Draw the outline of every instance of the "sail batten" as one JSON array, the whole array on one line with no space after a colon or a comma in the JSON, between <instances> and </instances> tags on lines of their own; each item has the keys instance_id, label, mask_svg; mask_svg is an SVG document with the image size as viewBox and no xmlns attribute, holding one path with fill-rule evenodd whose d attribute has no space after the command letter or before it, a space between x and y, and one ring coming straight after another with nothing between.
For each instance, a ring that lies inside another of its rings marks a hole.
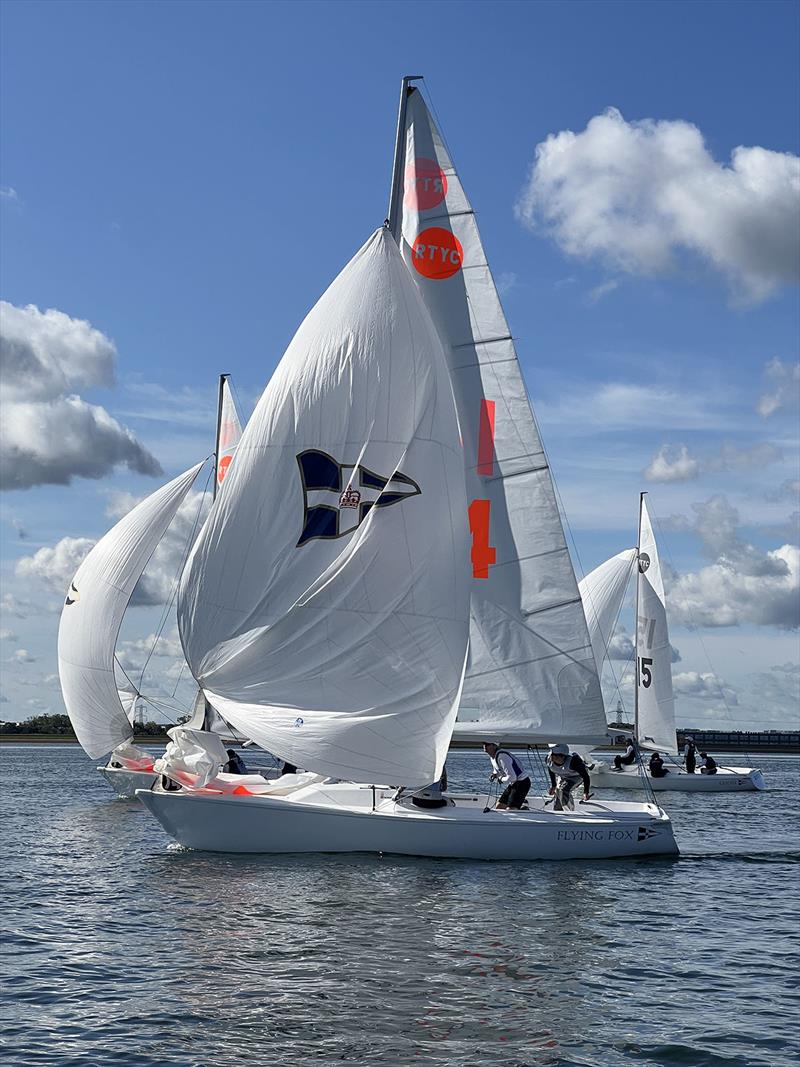
<instances>
[{"instance_id":1,"label":"sail batten","mask_svg":"<svg viewBox=\"0 0 800 1067\"><path fill-rule=\"evenodd\" d=\"M402 157L395 169L406 176L395 233L409 271L433 318L445 348L462 433L472 547L471 652L462 695L462 708L487 725L523 721L545 740L565 735L597 739L605 732L605 717L591 643L563 530L547 458L531 408L514 345L479 234L476 217L437 126L418 90L411 88L405 100ZM473 722L458 722L456 736L479 729Z\"/></svg>"}]
</instances>

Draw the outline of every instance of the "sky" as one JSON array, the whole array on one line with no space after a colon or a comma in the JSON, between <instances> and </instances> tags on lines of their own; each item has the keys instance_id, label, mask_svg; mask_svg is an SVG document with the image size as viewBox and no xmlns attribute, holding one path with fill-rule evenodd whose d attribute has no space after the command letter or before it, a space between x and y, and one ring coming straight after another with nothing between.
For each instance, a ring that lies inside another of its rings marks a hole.
<instances>
[{"instance_id":1,"label":"sky","mask_svg":"<svg viewBox=\"0 0 800 1067\"><path fill-rule=\"evenodd\" d=\"M678 723L728 728L797 728L800 696L798 498L800 152L800 5L782 2L644 3L239 3L3 2L1 19L0 290L3 306L0 683L1 719L63 711L56 673L56 633L65 589L85 552L135 501L212 452L217 376L229 372L246 418L305 313L386 214L400 77L419 73L476 213L556 479L578 577L635 540L638 493L647 489L666 567ZM142 669L203 500L200 482L140 584L120 635L119 657L135 678ZM170 618L145 676L151 691L177 706L192 696ZM624 612L604 679L608 707L631 703L630 611Z\"/></svg>"}]
</instances>

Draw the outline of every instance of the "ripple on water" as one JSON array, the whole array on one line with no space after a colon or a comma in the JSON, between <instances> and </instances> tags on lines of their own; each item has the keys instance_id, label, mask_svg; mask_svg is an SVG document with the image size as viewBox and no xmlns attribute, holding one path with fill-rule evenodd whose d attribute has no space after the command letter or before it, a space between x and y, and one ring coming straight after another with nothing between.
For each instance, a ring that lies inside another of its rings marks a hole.
<instances>
[{"instance_id":1,"label":"ripple on water","mask_svg":"<svg viewBox=\"0 0 800 1067\"><path fill-rule=\"evenodd\" d=\"M16 746L4 750L4 950L9 981L3 1004L3 1064L154 1067L290 1063L512 1065L704 1064L781 1067L796 1062L795 905L797 863L787 798L796 794L800 760L762 760L770 781L780 781L779 792L669 801L683 855L680 860L557 864L478 864L382 857L217 856L176 848L136 803L116 801L80 751L68 745L51 749ZM465 754L448 761L453 783L482 784L486 770L480 757Z\"/></svg>"}]
</instances>

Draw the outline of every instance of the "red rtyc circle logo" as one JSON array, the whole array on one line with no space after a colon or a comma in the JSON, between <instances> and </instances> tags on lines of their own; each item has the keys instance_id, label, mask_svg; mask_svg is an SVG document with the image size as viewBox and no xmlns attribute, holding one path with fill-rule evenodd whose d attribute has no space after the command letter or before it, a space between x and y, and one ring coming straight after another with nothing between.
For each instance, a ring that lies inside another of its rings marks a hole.
<instances>
[{"instance_id":1,"label":"red rtyc circle logo","mask_svg":"<svg viewBox=\"0 0 800 1067\"><path fill-rule=\"evenodd\" d=\"M435 160L424 158L419 158L406 165L404 205L411 210L423 211L431 209L443 201L447 192L447 178Z\"/></svg>"},{"instance_id":2,"label":"red rtyc circle logo","mask_svg":"<svg viewBox=\"0 0 800 1067\"><path fill-rule=\"evenodd\" d=\"M452 232L440 227L432 227L420 233L413 242L412 251L412 262L418 273L430 279L441 280L451 277L461 269L463 258L463 249L461 244Z\"/></svg>"},{"instance_id":3,"label":"red rtyc circle logo","mask_svg":"<svg viewBox=\"0 0 800 1067\"><path fill-rule=\"evenodd\" d=\"M233 457L231 453L222 457L219 462L217 472L217 481L219 485L221 485L227 473L228 469Z\"/></svg>"}]
</instances>

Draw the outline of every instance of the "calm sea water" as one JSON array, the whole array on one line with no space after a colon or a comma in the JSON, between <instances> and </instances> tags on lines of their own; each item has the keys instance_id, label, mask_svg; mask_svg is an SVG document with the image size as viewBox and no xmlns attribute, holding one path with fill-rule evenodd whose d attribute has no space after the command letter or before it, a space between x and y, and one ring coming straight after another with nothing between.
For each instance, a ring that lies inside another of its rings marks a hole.
<instances>
[{"instance_id":1,"label":"calm sea water","mask_svg":"<svg viewBox=\"0 0 800 1067\"><path fill-rule=\"evenodd\" d=\"M677 860L502 864L368 857L241 857L194 853L177 848L136 801L119 801L76 746L6 746L0 751L3 842L2 891L4 969L2 1059L9 1067L36 1065L231 1067L247 1064L480 1065L786 1065L798 1062L797 897L800 854L796 821L800 760L768 756L758 761L768 775L769 793L698 797L676 794L667 800L683 855ZM486 763L478 753L449 759L451 786L486 783Z\"/></svg>"}]
</instances>

